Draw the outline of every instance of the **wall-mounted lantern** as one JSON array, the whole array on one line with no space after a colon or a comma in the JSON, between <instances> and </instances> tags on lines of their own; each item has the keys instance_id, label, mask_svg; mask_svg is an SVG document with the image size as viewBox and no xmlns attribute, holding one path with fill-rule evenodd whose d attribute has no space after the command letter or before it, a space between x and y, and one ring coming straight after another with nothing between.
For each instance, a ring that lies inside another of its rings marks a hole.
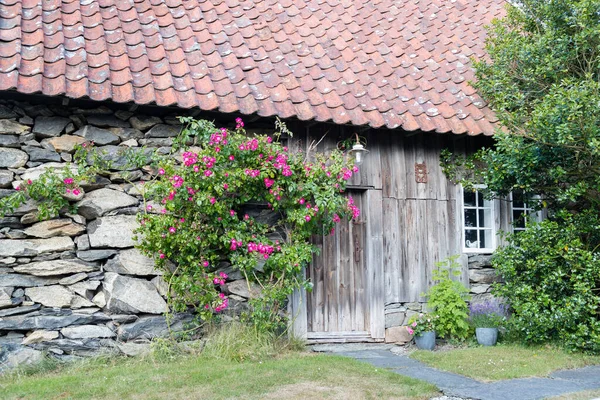
<instances>
[{"instance_id":1,"label":"wall-mounted lantern","mask_svg":"<svg viewBox=\"0 0 600 400\"><path fill-rule=\"evenodd\" d=\"M347 152L354 157L356 166L357 165L361 165L364 160L364 156L369 152L364 146L361 142L361 141L357 133L355 133L356 140L354 144L352 145L352 149Z\"/></svg>"}]
</instances>

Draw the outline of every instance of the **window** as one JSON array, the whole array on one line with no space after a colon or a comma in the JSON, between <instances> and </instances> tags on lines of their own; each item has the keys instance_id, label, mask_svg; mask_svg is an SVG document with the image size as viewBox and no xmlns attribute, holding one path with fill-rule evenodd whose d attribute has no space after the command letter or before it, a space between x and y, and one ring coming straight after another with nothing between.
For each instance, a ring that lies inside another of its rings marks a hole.
<instances>
[{"instance_id":1,"label":"window","mask_svg":"<svg viewBox=\"0 0 600 400\"><path fill-rule=\"evenodd\" d=\"M495 247L495 234L494 201L485 199L482 193L478 191L463 190L463 211L462 215L463 225L463 248L465 252L492 252Z\"/></svg>"},{"instance_id":2,"label":"window","mask_svg":"<svg viewBox=\"0 0 600 400\"><path fill-rule=\"evenodd\" d=\"M512 209L511 216L511 220L514 232L524 231L529 221L541 221L541 212L534 210L533 205L540 196L535 196L528 198L526 194L521 191L516 191L511 193L510 197Z\"/></svg>"}]
</instances>

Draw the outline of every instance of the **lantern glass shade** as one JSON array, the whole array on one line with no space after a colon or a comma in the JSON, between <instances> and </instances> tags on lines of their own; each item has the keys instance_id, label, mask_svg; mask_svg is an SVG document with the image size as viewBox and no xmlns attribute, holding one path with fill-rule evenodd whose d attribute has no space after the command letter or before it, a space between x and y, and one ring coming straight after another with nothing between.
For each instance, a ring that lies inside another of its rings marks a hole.
<instances>
[{"instance_id":1,"label":"lantern glass shade","mask_svg":"<svg viewBox=\"0 0 600 400\"><path fill-rule=\"evenodd\" d=\"M364 157L368 151L369 150L365 149L363 145L359 143L357 143L353 145L352 150L350 150L350 153L354 156L356 165L361 165L364 159Z\"/></svg>"}]
</instances>

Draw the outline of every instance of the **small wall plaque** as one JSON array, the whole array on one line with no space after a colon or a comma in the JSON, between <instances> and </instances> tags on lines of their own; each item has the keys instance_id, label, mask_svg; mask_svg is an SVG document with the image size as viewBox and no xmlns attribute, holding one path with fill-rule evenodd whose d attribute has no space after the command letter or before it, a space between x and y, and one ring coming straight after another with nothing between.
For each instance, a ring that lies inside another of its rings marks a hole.
<instances>
[{"instance_id":1,"label":"small wall plaque","mask_svg":"<svg viewBox=\"0 0 600 400\"><path fill-rule=\"evenodd\" d=\"M415 178L417 183L427 183L428 180L427 175L427 168L425 163L415 163Z\"/></svg>"}]
</instances>

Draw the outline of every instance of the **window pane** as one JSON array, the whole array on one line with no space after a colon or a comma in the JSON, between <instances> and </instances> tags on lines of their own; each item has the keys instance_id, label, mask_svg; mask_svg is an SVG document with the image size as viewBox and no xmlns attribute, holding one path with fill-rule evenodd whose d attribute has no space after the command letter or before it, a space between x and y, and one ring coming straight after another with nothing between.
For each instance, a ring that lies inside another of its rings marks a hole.
<instances>
[{"instance_id":1,"label":"window pane","mask_svg":"<svg viewBox=\"0 0 600 400\"><path fill-rule=\"evenodd\" d=\"M465 230L465 247L468 248L480 248L478 239L477 230Z\"/></svg>"},{"instance_id":2,"label":"window pane","mask_svg":"<svg viewBox=\"0 0 600 400\"><path fill-rule=\"evenodd\" d=\"M513 226L516 228L525 228L525 216L523 212L523 211L522 211L517 210L513 211Z\"/></svg>"},{"instance_id":3,"label":"window pane","mask_svg":"<svg viewBox=\"0 0 600 400\"><path fill-rule=\"evenodd\" d=\"M484 201L483 194L482 194L478 192L477 191L478 206L480 207L484 206Z\"/></svg>"},{"instance_id":4,"label":"window pane","mask_svg":"<svg viewBox=\"0 0 600 400\"><path fill-rule=\"evenodd\" d=\"M523 208L524 206L524 199L523 192L513 192L512 196L513 200L513 208Z\"/></svg>"},{"instance_id":5,"label":"window pane","mask_svg":"<svg viewBox=\"0 0 600 400\"><path fill-rule=\"evenodd\" d=\"M468 227L477 227L476 214L477 209L465 209L465 226Z\"/></svg>"},{"instance_id":6,"label":"window pane","mask_svg":"<svg viewBox=\"0 0 600 400\"><path fill-rule=\"evenodd\" d=\"M492 246L492 230L488 229L486 229L480 231L480 248L491 248Z\"/></svg>"},{"instance_id":7,"label":"window pane","mask_svg":"<svg viewBox=\"0 0 600 400\"><path fill-rule=\"evenodd\" d=\"M470 207L474 207L476 206L475 199L475 193L473 192L468 191L464 191L464 206Z\"/></svg>"},{"instance_id":8,"label":"window pane","mask_svg":"<svg viewBox=\"0 0 600 400\"><path fill-rule=\"evenodd\" d=\"M490 209L480 209L479 212L479 227L488 227L488 228L492 226L492 210Z\"/></svg>"}]
</instances>

